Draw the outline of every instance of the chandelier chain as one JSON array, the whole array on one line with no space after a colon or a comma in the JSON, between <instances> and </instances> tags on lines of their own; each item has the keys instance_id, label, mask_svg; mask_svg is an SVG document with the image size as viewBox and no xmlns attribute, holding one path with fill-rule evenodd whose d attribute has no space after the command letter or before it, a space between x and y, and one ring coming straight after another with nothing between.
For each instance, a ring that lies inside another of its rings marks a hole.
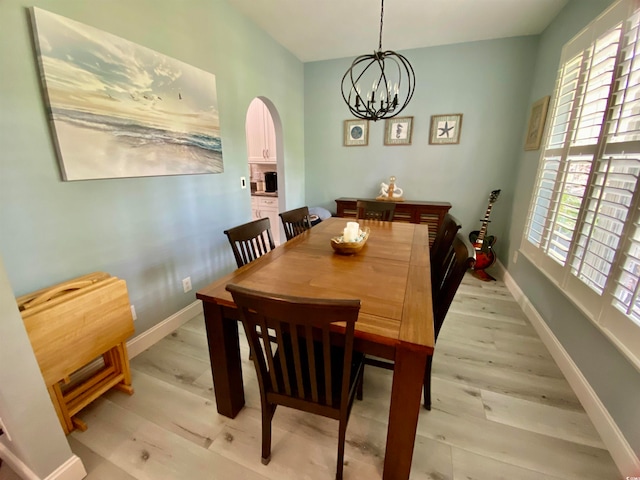
<instances>
[{"instance_id":1,"label":"chandelier chain","mask_svg":"<svg viewBox=\"0 0 640 480\"><path fill-rule=\"evenodd\" d=\"M381 11L380 24L379 43L379 49L377 50L381 51L382 49L382 41L383 25L384 5L384 0L382 0L381 5Z\"/></svg>"}]
</instances>

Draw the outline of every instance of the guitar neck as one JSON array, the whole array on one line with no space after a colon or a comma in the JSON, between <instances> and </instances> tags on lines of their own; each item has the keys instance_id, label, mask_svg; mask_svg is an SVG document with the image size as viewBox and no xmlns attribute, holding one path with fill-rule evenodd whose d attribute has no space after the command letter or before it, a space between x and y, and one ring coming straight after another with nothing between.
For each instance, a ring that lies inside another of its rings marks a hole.
<instances>
[{"instance_id":1,"label":"guitar neck","mask_svg":"<svg viewBox=\"0 0 640 480\"><path fill-rule=\"evenodd\" d=\"M482 244L484 240L485 234L486 236L487 227L489 222L489 218L493 204L491 203L490 202L486 211L484 219L482 221L482 225L477 238L476 241L477 244Z\"/></svg>"}]
</instances>

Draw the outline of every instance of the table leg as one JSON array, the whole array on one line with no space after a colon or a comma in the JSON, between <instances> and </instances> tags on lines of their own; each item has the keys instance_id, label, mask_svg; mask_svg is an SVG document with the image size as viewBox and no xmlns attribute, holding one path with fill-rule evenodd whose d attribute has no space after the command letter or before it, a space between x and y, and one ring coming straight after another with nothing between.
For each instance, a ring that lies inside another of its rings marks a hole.
<instances>
[{"instance_id":1,"label":"table leg","mask_svg":"<svg viewBox=\"0 0 640 480\"><path fill-rule=\"evenodd\" d=\"M203 302L205 323L218 413L227 417L234 418L244 406L245 402L244 395L237 320L224 318L222 307L213 303Z\"/></svg>"},{"instance_id":2,"label":"table leg","mask_svg":"<svg viewBox=\"0 0 640 480\"><path fill-rule=\"evenodd\" d=\"M422 390L427 354L426 352L413 349L400 345L396 352L387 437L383 476L383 480L409 480L418 419L421 406Z\"/></svg>"}]
</instances>

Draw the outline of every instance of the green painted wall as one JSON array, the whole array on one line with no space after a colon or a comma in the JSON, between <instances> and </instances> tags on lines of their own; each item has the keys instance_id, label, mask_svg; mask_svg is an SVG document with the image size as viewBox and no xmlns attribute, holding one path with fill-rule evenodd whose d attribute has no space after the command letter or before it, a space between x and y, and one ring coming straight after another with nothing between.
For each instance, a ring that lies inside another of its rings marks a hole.
<instances>
[{"instance_id":1,"label":"green painted wall","mask_svg":"<svg viewBox=\"0 0 640 480\"><path fill-rule=\"evenodd\" d=\"M28 0L1 0L0 5L0 257L4 262L7 280L0 288L4 300L93 271L106 271L127 281L130 299L137 309L136 335L195 301L195 291L236 267L223 229L251 220L249 189L240 190L240 176L250 177L246 158L245 115L252 98L262 96L274 104L282 135L279 147L287 180L286 199L294 207L304 202L303 64L222 0ZM28 8L32 5L92 26L142 45L216 75L225 170L223 174L62 182L48 126L33 47ZM12 391L11 398L0 398L1 415L12 425L16 439L30 439L32 426L43 427L51 424L50 411L30 408L26 425L22 407L43 399L49 405L48 395L33 398L34 384L44 386L39 372L17 378L9 363L1 362L2 392ZM37 447L43 442L30 442L26 450L17 445L12 450L43 478L64 461L70 452L62 438L53 440L52 434L41 437L56 444ZM23 331L21 335L0 335L0 350L34 356L23 340L25 335L20 316L6 314L3 308L0 333ZM193 291L184 295L180 279L191 275ZM21 395L30 396L31 403L13 401Z\"/></svg>"},{"instance_id":2,"label":"green painted wall","mask_svg":"<svg viewBox=\"0 0 640 480\"><path fill-rule=\"evenodd\" d=\"M522 149L531 104L545 95L552 95L562 46L613 2L609 0L572 0L542 35L402 51L415 67L417 84L414 97L402 115L414 116L413 142L411 146L383 146L384 122L370 123L369 145L365 147L344 147L342 138L343 120L351 117L340 95L340 81L353 58L341 59L305 64L305 136L307 205L320 205L335 212L335 197L373 197L377 195L380 182L395 174L408 199L452 202L452 213L460 219L465 232L477 229L486 208L489 191L501 187L502 193L492 212L489 233L498 237L495 249L500 260L538 310L594 389L636 453L640 451L640 374L597 329L523 256L513 265L512 258L520 243L538 164L539 151L526 152ZM464 113L460 145L434 146L428 144L430 115L446 113Z\"/></svg>"},{"instance_id":3,"label":"green painted wall","mask_svg":"<svg viewBox=\"0 0 640 480\"><path fill-rule=\"evenodd\" d=\"M451 202L466 231L478 228L491 189L502 188L502 194L492 213L491 233L498 236L497 254L587 378L636 452L640 451L640 432L635 426L640 415L640 375L594 327L522 255L515 265L509 261L519 245L540 152L523 152L522 146L531 103L552 91L562 45L609 4L608 0L572 0L543 35L404 51L414 65L418 82L415 96L404 114L414 116L413 143L409 146L383 146L384 123L371 124L368 147L342 147L343 120L350 118L339 94L340 81L352 58L303 65L222 0L111 0L107 2L80 0L1 0L0 7L0 249L11 288L18 295L97 269L125 278L139 317L136 326L138 334L192 302L196 290L235 267L222 230L250 219L249 191L239 189L239 176L248 176L244 127L246 110L253 97L264 96L274 103L281 124L287 207L306 204L335 210L334 199L343 196L376 196L380 182L395 174L407 198ZM225 174L74 182L61 182L45 113L36 67L27 8L37 6L122 37L217 75L225 167ZM427 141L431 114L464 113L460 146L430 146ZM181 278L191 275L195 291L182 294Z\"/></svg>"},{"instance_id":4,"label":"green painted wall","mask_svg":"<svg viewBox=\"0 0 640 480\"><path fill-rule=\"evenodd\" d=\"M195 300L195 291L236 267L223 230L251 219L249 190L240 190L240 176L250 177L246 158L245 115L252 98L263 95L275 105L282 127L284 169L288 178L286 196L290 205L300 205L304 200L303 87L303 64L222 0L161 1L157 0L111 0L107 2L79 0L3 0L0 4L0 178L0 250L11 283L17 296L88 272L102 270L127 280L130 297L137 310L137 335ZM223 174L62 182L46 118L31 36L28 7L33 5L100 29L215 74L218 91L225 170ZM194 290L184 295L181 279L190 275Z\"/></svg>"},{"instance_id":5,"label":"green painted wall","mask_svg":"<svg viewBox=\"0 0 640 480\"><path fill-rule=\"evenodd\" d=\"M399 186L403 188L407 199L418 200L447 201L453 204L451 212L459 218L465 232L479 229L491 190L502 189L501 195L493 210L490 233L498 236L497 253L505 250L499 247L507 227L514 190L513 180L523 143L525 126L528 116L528 101L534 69L538 37L520 37L403 51L415 70L417 86L411 104L399 115L414 116L412 145L384 146L384 121L370 122L369 146L343 147L343 122L350 114L340 95L340 81L353 59L349 58L305 64L305 118L306 196L308 205L321 205L335 212L335 199L339 197L374 197L379 193L380 183L395 174ZM460 145L428 145L431 114L463 113Z\"/></svg>"},{"instance_id":6,"label":"green painted wall","mask_svg":"<svg viewBox=\"0 0 640 480\"><path fill-rule=\"evenodd\" d=\"M47 391L18 309L14 300L14 294L9 284L1 256L0 259L0 366L0 413L6 433L12 437L10 441L7 435L0 435L0 442L25 464L40 478L46 478L62 464L71 458L72 454Z\"/></svg>"},{"instance_id":7,"label":"green painted wall","mask_svg":"<svg viewBox=\"0 0 640 480\"><path fill-rule=\"evenodd\" d=\"M506 263L509 272L535 307L576 364L609 412L636 454L640 457L640 374L590 320L585 317L544 275L521 254L515 264L512 259L513 252L520 246L527 212L533 190L540 152L526 152L517 157L518 173L515 178L516 192L509 229L510 248L507 254L501 257ZM552 95L558 68L562 46L603 11L613 2L606 0L572 0L541 36L530 102L545 95Z\"/></svg>"}]
</instances>

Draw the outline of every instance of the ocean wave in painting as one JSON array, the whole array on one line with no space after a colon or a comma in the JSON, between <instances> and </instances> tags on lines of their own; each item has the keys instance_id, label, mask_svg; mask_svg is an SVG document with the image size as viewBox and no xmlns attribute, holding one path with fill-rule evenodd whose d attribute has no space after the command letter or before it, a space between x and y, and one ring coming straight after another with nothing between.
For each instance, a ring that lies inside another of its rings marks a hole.
<instances>
[{"instance_id":1,"label":"ocean wave in painting","mask_svg":"<svg viewBox=\"0 0 640 480\"><path fill-rule=\"evenodd\" d=\"M165 144L170 144L195 147L221 154L222 150L220 138L199 134L171 131L138 123L128 119L93 113L61 109L56 108L52 110L54 121L63 121L74 125L78 127L91 129L108 133L124 141L129 141L132 145Z\"/></svg>"},{"instance_id":2,"label":"ocean wave in painting","mask_svg":"<svg viewBox=\"0 0 640 480\"><path fill-rule=\"evenodd\" d=\"M66 177L70 180L77 178L101 178L135 176L149 176L175 174L218 173L223 171L221 138L210 135L169 130L154 126L146 125L131 119L96 113L67 109L53 108L51 113L61 148L68 152L75 152L78 156L67 154L65 160ZM93 146L93 155L79 151L78 146L83 143L88 146ZM96 155L101 156L108 155L104 162L92 161L92 157L97 160ZM74 144L74 148L68 148L70 143Z\"/></svg>"}]
</instances>

